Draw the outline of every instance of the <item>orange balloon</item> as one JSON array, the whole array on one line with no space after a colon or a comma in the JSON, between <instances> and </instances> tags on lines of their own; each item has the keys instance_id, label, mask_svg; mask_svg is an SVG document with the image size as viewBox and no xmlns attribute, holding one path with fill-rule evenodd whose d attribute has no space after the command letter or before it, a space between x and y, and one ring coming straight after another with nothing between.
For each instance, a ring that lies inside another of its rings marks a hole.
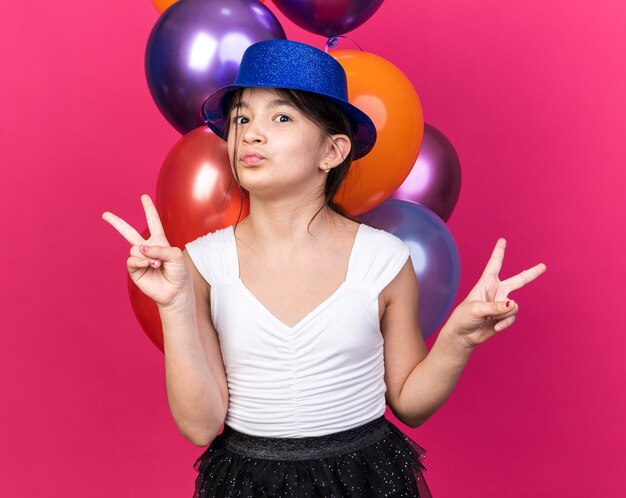
<instances>
[{"instance_id":1,"label":"orange balloon","mask_svg":"<svg viewBox=\"0 0 626 498\"><path fill-rule=\"evenodd\" d=\"M377 142L369 154L354 162L335 199L350 215L356 216L369 210L380 204L400 186L409 174L419 154L424 132L424 121L422 107L414 87L402 71L384 58L366 52L347 50L339 50L329 52L343 67L347 76L349 101L368 115L374 123L377 131Z\"/></svg>"},{"instance_id":2,"label":"orange balloon","mask_svg":"<svg viewBox=\"0 0 626 498\"><path fill-rule=\"evenodd\" d=\"M152 0L152 2L155 6L160 14L161 13L162 13L173 4L178 0ZM264 0L258 0L262 3L264 3Z\"/></svg>"},{"instance_id":3,"label":"orange balloon","mask_svg":"<svg viewBox=\"0 0 626 498\"><path fill-rule=\"evenodd\" d=\"M218 137L207 126L201 126L184 135L169 152L162 166L157 183L156 203L166 236L171 245L184 249L185 244L205 234L234 224L249 214L249 198L246 191L241 195L231 169L226 142Z\"/></svg>"},{"instance_id":4,"label":"orange balloon","mask_svg":"<svg viewBox=\"0 0 626 498\"><path fill-rule=\"evenodd\" d=\"M152 2L155 6L160 14L161 13L162 13L173 4L176 3L176 0L152 0Z\"/></svg>"}]
</instances>

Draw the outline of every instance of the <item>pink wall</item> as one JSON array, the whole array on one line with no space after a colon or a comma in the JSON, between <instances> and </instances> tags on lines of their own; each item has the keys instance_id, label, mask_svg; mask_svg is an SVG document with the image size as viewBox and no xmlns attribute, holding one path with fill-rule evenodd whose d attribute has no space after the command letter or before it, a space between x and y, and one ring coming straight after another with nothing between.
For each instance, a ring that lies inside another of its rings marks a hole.
<instances>
[{"instance_id":1,"label":"pink wall","mask_svg":"<svg viewBox=\"0 0 626 498\"><path fill-rule=\"evenodd\" d=\"M455 145L462 161L464 182L457 208L449 223L462 256L461 300L475 283L499 235L508 239L504 278L542 261L549 269L538 281L512 295L521 307L515 327L477 349L451 399L428 423L411 433L428 451L426 477L436 497L624 496L626 449L625 344L623 322L625 260L621 255L626 239L623 193L626 123L625 4L619 0L589 3L587 8L566 0L513 2L448 0L444 2L387 0L375 16L350 36L364 48L395 63L410 77L422 100L426 121L441 129ZM4 3L0 17L0 222L2 237L0 384L0 497L191 497L194 459L201 451L178 434L166 404L162 354L145 338L132 313L126 291L125 266L128 244L99 218L102 211L111 210L143 229L140 193L154 194L160 164L179 136L154 107L143 76L144 44L159 15L148 0L93 2L28 0ZM321 47L324 41L283 22L290 37Z\"/></svg>"}]
</instances>

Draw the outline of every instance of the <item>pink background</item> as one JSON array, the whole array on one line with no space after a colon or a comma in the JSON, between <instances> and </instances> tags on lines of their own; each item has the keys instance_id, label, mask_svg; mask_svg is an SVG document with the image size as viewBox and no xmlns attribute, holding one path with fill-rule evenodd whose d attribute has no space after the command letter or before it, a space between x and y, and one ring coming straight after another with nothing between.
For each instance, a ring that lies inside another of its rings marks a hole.
<instances>
[{"instance_id":1,"label":"pink background","mask_svg":"<svg viewBox=\"0 0 626 498\"><path fill-rule=\"evenodd\" d=\"M448 0L444 2L387 0L369 22L349 35L365 49L394 63L409 76L422 100L426 121L440 129L454 144L462 161L463 183L460 199L449 223L462 257L462 280L457 302L463 299L481 273L498 236L508 240L502 278L543 261L549 269L539 280L512 295L521 304L516 325L476 350L449 402L425 425L409 432L428 452L426 477L435 497L623 496L626 489L625 339L623 319L626 234L623 197L626 120L626 6L621 0L578 3L564 0L515 2ZM125 265L129 245L99 217L104 210L115 212L140 229L145 226L139 195L154 194L160 164L179 136L159 114L149 95L143 71L144 44L159 15L149 0L112 0L105 2L23 0L3 4L0 20L0 203L2 241L0 383L0 497L191 497L194 459L202 452L177 433L166 403L162 354L148 341L135 319L127 296ZM322 47L324 40L283 22L289 37Z\"/></svg>"}]
</instances>

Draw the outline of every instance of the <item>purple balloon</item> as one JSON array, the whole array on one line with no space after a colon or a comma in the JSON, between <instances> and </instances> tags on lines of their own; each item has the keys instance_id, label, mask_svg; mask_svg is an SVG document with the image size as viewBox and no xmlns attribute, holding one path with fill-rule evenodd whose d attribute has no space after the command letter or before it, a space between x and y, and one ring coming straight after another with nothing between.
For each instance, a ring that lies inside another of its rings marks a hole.
<instances>
[{"instance_id":1,"label":"purple balloon","mask_svg":"<svg viewBox=\"0 0 626 498\"><path fill-rule=\"evenodd\" d=\"M419 204L401 200L387 199L382 204L359 216L360 220L367 224L391 233L402 239L409 246L412 261L419 285L419 324L425 339L434 334L443 324L455 300L460 280L460 261L457 246L446 224L429 209Z\"/></svg>"},{"instance_id":2,"label":"purple balloon","mask_svg":"<svg viewBox=\"0 0 626 498\"><path fill-rule=\"evenodd\" d=\"M204 125L200 113L201 103L217 89L234 82L243 53L247 47L256 42L269 39L286 39L284 30L272 12L257 0L180 0L168 8L159 18L148 39L145 60L145 70L149 89L157 106L168 122L182 134Z\"/></svg>"},{"instance_id":3,"label":"purple balloon","mask_svg":"<svg viewBox=\"0 0 626 498\"><path fill-rule=\"evenodd\" d=\"M377 10L384 0L273 0L274 5L290 20L305 30L328 37L339 35L355 29L371 17Z\"/></svg>"},{"instance_id":4,"label":"purple balloon","mask_svg":"<svg viewBox=\"0 0 626 498\"><path fill-rule=\"evenodd\" d=\"M389 198L409 201L418 203L427 207L439 216L443 221L447 222L457 202L461 187L461 171L459 158L451 142L438 130L431 125L425 124L424 135L420 152L415 164L408 176L399 188L391 194Z\"/></svg>"}]
</instances>

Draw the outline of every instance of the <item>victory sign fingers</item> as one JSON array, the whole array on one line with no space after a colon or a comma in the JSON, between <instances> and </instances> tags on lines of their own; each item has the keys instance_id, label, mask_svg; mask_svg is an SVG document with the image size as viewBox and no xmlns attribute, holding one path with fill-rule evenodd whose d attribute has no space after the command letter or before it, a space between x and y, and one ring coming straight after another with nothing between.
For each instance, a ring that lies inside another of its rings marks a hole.
<instances>
[{"instance_id":1,"label":"victory sign fingers","mask_svg":"<svg viewBox=\"0 0 626 498\"><path fill-rule=\"evenodd\" d=\"M148 246L147 242L138 231L125 221L119 217L109 212L102 213L102 218L113 226L132 246L130 252L129 267L140 268L150 265L155 268L159 267L161 262L153 251L153 255L146 256L147 251L141 248ZM143 194L141 199L150 235L150 246L157 245L161 246L165 248L170 247L165 235L161 221L155 206L149 195Z\"/></svg>"},{"instance_id":2,"label":"victory sign fingers","mask_svg":"<svg viewBox=\"0 0 626 498\"><path fill-rule=\"evenodd\" d=\"M143 206L150 235L150 239L154 240L158 245L165 246L169 246L164 231L159 215L149 195L145 194L141 196L141 201ZM133 246L138 246L147 242L131 225L119 217L109 212L104 212L101 217L109 223Z\"/></svg>"},{"instance_id":3,"label":"victory sign fingers","mask_svg":"<svg viewBox=\"0 0 626 498\"><path fill-rule=\"evenodd\" d=\"M101 217L110 224L131 244L130 255L127 260L127 267L130 277L142 292L161 306L168 306L183 299L188 299L193 293L193 287L191 277L182 250L177 247L172 247L166 239L164 230L156 208L150 197L142 194L141 198L150 234L147 240L141 234L125 221L110 212L104 212Z\"/></svg>"},{"instance_id":4,"label":"victory sign fingers","mask_svg":"<svg viewBox=\"0 0 626 498\"><path fill-rule=\"evenodd\" d=\"M537 278L547 270L546 264L540 263L529 269L527 269L514 276L502 281L502 285L507 291L507 293L521 288ZM493 276L497 277L502 267L506 245L506 240L503 238L499 238L483 273L483 277L489 276Z\"/></svg>"},{"instance_id":5,"label":"victory sign fingers","mask_svg":"<svg viewBox=\"0 0 626 498\"><path fill-rule=\"evenodd\" d=\"M545 264L540 263L529 269L524 270L518 274L503 281L502 284L507 287L511 291L519 289L523 287L534 280L546 271L547 268Z\"/></svg>"},{"instance_id":6,"label":"victory sign fingers","mask_svg":"<svg viewBox=\"0 0 626 498\"><path fill-rule=\"evenodd\" d=\"M149 231L152 237L166 244L159 244L161 245L169 245L165 237L165 233L159 216L155 206L149 195L143 194L141 198L145 213Z\"/></svg>"},{"instance_id":7,"label":"victory sign fingers","mask_svg":"<svg viewBox=\"0 0 626 498\"><path fill-rule=\"evenodd\" d=\"M502 263L503 263L506 244L506 240L503 238L499 238L488 262L483 273L483 276L491 274L498 275L502 267Z\"/></svg>"},{"instance_id":8,"label":"victory sign fingers","mask_svg":"<svg viewBox=\"0 0 626 498\"><path fill-rule=\"evenodd\" d=\"M114 227L131 245L136 246L146 242L144 238L129 224L119 217L109 212L105 212L102 214L102 218Z\"/></svg>"}]
</instances>

